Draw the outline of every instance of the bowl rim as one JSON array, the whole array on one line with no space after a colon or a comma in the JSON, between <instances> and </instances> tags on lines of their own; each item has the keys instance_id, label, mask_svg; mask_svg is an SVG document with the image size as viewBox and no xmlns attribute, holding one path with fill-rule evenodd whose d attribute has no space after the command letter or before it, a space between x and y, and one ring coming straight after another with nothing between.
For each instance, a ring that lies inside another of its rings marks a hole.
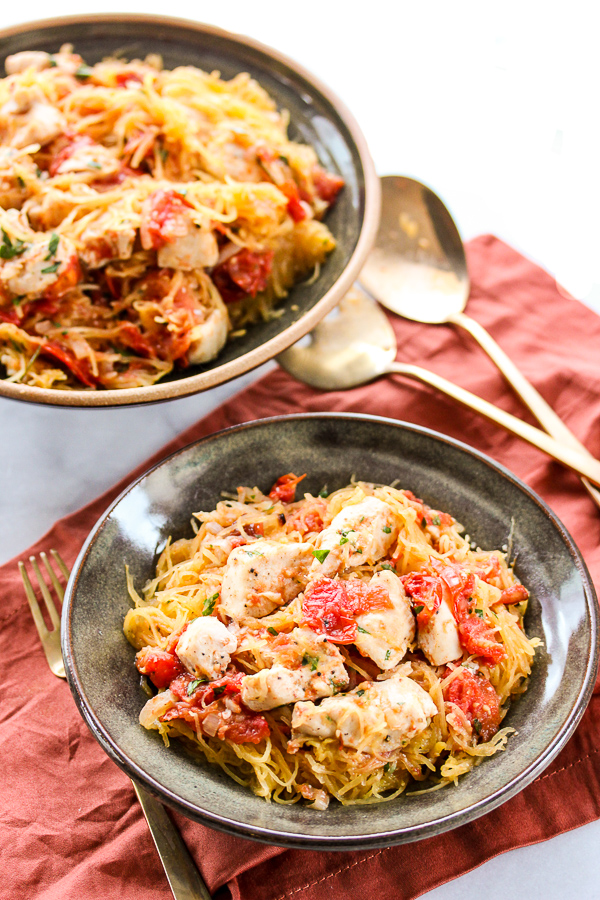
<instances>
[{"instance_id":1,"label":"bowl rim","mask_svg":"<svg viewBox=\"0 0 600 900\"><path fill-rule=\"evenodd\" d=\"M242 375L269 361L306 335L342 298L357 278L375 239L379 223L381 199L380 183L366 140L356 119L342 100L320 79L290 57L253 38L215 26L184 18L140 13L104 13L100 14L83 14L46 18L18 24L0 30L0 41L35 29L40 30L64 26L83 26L93 23L140 23L183 28L201 35L217 36L269 56L301 76L336 109L356 148L364 176L364 214L356 245L345 267L333 285L300 319L269 340L239 357L205 372L143 387L97 391L47 389L7 382L0 378L0 396L37 404L81 408L119 407L152 403L189 396L224 383Z\"/></svg>"},{"instance_id":2,"label":"bowl rim","mask_svg":"<svg viewBox=\"0 0 600 900\"><path fill-rule=\"evenodd\" d=\"M67 679L80 714L106 753L129 776L139 782L160 800L189 818L215 829L235 836L291 848L319 850L360 850L385 847L425 839L455 828L474 820L498 807L525 788L551 763L573 734L583 715L593 692L600 658L600 613L594 585L582 555L566 527L540 496L506 467L469 445L429 428L404 421L366 414L341 412L331 413L311 412L268 417L228 427L203 437L180 448L149 468L126 487L99 518L87 537L73 566L65 593L61 631L62 649ZM361 421L388 426L419 434L467 453L525 493L558 531L581 578L590 629L590 651L581 685L569 712L545 750L508 782L470 806L417 826L350 836L298 834L250 825L202 809L161 785L128 756L108 733L88 702L79 677L72 644L72 606L80 575L96 536L103 529L115 507L149 475L192 448L212 443L231 433L260 428L266 425L307 419Z\"/></svg>"}]
</instances>

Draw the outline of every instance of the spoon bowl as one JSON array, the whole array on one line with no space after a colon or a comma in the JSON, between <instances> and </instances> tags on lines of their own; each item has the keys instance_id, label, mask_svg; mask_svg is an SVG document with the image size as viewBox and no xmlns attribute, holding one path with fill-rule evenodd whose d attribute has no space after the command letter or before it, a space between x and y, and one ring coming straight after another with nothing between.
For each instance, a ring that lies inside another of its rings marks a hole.
<instances>
[{"instance_id":1,"label":"spoon bowl","mask_svg":"<svg viewBox=\"0 0 600 900\"><path fill-rule=\"evenodd\" d=\"M422 183L404 176L381 177L382 205L380 224L374 247L362 270L360 278L364 287L386 307L401 316L426 323L445 323L466 307L470 286L463 242L451 215L439 197Z\"/></svg>"}]
</instances>

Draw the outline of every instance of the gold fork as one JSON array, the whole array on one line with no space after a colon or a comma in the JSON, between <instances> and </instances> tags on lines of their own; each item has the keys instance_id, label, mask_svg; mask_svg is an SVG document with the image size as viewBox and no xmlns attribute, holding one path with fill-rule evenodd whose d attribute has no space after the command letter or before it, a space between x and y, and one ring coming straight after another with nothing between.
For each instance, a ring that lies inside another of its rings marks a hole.
<instances>
[{"instance_id":1,"label":"gold fork","mask_svg":"<svg viewBox=\"0 0 600 900\"><path fill-rule=\"evenodd\" d=\"M211 900L209 892L181 836L165 810L164 806L142 787L132 781L134 789L141 806L175 900ZM23 562L19 562L19 569L34 621L50 668L57 677L66 678L60 643L60 615L50 589L43 577L36 556L30 556L29 561L46 606L52 627L47 627L31 581ZM51 587L62 605L64 590L46 554L41 552L40 557L50 580ZM68 580L69 570L56 550L51 549L50 553L64 578Z\"/></svg>"}]
</instances>

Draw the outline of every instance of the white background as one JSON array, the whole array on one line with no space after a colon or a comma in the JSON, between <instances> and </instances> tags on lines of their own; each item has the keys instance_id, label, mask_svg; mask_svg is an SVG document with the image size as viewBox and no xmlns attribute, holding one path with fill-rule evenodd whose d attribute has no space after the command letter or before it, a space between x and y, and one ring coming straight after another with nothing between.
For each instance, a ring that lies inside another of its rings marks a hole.
<instances>
[{"instance_id":1,"label":"white background","mask_svg":"<svg viewBox=\"0 0 600 900\"><path fill-rule=\"evenodd\" d=\"M362 126L380 174L410 174L434 188L449 206L465 239L486 231L494 233L549 270L568 291L600 312L600 183L599 64L598 37L593 3L487 2L356 3L303 0L299 3L232 1L208 4L181 0L175 8L157 0L99 1L84 9L76 0L5 2L0 5L0 29L24 20L85 12L128 12L167 13L206 22L259 39L296 59L328 84L348 106ZM258 375L254 373L210 393L149 408L78 411L28 406L0 398L0 562L22 552L60 516L75 509L101 492L189 424ZM513 851L426 895L431 900L454 900L471 894L492 900L540 897L551 900L598 898L598 822L534 847ZM428 865L415 844L415 865Z\"/></svg>"}]
</instances>

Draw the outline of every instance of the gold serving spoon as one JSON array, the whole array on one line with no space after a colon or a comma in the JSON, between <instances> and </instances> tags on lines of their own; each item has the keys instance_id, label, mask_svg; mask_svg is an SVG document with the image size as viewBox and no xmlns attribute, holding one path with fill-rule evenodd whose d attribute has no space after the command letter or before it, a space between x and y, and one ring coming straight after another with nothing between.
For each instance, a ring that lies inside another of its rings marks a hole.
<instances>
[{"instance_id":1,"label":"gold serving spoon","mask_svg":"<svg viewBox=\"0 0 600 900\"><path fill-rule=\"evenodd\" d=\"M439 390L525 440L581 475L600 485L600 462L587 454L583 454L564 445L545 433L442 377L418 366L396 362L397 343L394 332L385 315L378 305L361 291L354 289L349 292L336 309L313 330L307 337L279 355L278 360L282 367L299 380L319 389L336 390L352 388L388 373L394 373L417 379Z\"/></svg>"},{"instance_id":2,"label":"gold serving spoon","mask_svg":"<svg viewBox=\"0 0 600 900\"><path fill-rule=\"evenodd\" d=\"M464 313L470 290L464 247L458 230L447 208L435 193L416 180L401 176L386 176L381 178L382 202L380 225L374 248L361 272L360 282L381 304L403 317L425 323L449 323L466 329L493 361L545 430L564 445L584 454L591 455L491 336L480 324ZM584 479L584 485L596 503L600 507L600 493Z\"/></svg>"}]
</instances>

